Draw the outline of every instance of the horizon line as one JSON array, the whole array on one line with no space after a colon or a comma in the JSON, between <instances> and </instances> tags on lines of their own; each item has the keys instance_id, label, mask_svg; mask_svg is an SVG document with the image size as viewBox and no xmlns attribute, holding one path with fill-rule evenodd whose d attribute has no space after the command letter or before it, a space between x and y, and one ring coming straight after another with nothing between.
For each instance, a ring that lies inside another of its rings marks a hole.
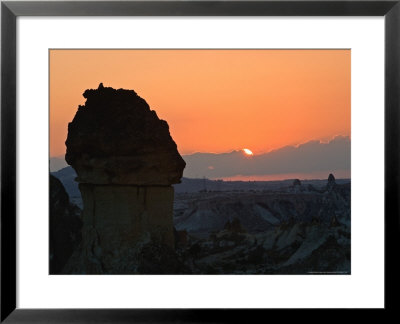
<instances>
[{"instance_id":1,"label":"horizon line","mask_svg":"<svg viewBox=\"0 0 400 324\"><path fill-rule=\"evenodd\" d=\"M302 145L312 142L318 142L321 144L328 144L337 138L346 138L350 140L351 142L351 135L343 135L339 134L331 137L327 140L317 139L312 139L296 144L290 144L282 146L278 148L271 149L271 150L258 153L254 153L254 156L262 155L271 153L272 152L285 148L290 147L297 148ZM247 147L238 149L231 149L226 151L220 152L209 152L195 151L192 153L178 153L182 156L186 156L198 154L212 154L216 155L221 154L228 154L236 152L240 152L244 150L246 148L250 148L250 146ZM65 154L67 153L65 153L61 155L55 155L51 156L49 153L49 158L59 158L64 157L65 160Z\"/></svg>"}]
</instances>

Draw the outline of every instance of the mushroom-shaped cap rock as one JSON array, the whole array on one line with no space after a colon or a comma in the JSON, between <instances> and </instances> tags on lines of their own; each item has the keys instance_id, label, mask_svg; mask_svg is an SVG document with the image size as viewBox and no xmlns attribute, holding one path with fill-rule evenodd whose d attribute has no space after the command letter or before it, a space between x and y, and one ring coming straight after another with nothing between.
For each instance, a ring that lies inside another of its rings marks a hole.
<instances>
[{"instance_id":1,"label":"mushroom-shaped cap rock","mask_svg":"<svg viewBox=\"0 0 400 324\"><path fill-rule=\"evenodd\" d=\"M155 111L150 109L149 105L132 90L119 89L117 90L100 84L99 88L86 90L83 95L87 100L85 104L79 107L74 119L68 126L68 136L66 142L66 162L76 170L78 176L77 181L82 183L101 184L146 185L169 185L180 182L185 165L184 161L178 152L176 144L170 135L167 122L159 119Z\"/></svg>"}]
</instances>

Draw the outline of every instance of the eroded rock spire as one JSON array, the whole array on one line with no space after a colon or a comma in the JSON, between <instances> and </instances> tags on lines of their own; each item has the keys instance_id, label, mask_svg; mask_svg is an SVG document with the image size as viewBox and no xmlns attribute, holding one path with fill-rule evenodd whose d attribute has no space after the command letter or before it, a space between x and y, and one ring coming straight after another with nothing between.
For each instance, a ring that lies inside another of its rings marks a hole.
<instances>
[{"instance_id":1,"label":"eroded rock spire","mask_svg":"<svg viewBox=\"0 0 400 324\"><path fill-rule=\"evenodd\" d=\"M161 251L173 250L174 245L173 226L173 209L174 191L172 184L179 183L186 164L178 152L177 147L170 135L167 122L159 119L155 111L150 109L149 105L132 90L116 89L105 87L101 83L97 89L86 90L83 95L87 99L85 104L79 107L73 120L68 127L66 160L76 171L84 206L82 215L83 221L81 249L73 254L65 269L65 273L107 273L111 274L136 273L140 265L141 248L149 244Z\"/></svg>"}]
</instances>

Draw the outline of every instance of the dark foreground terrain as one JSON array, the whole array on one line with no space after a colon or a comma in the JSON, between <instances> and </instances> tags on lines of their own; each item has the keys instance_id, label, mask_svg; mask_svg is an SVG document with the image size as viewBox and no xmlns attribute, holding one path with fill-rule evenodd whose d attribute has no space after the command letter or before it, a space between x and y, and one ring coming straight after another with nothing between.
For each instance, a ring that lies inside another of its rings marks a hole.
<instances>
[{"instance_id":1,"label":"dark foreground terrain","mask_svg":"<svg viewBox=\"0 0 400 324\"><path fill-rule=\"evenodd\" d=\"M225 183L200 180L186 180L175 188L174 217L175 250L146 241L132 249L136 259L131 274L295 274L350 274L350 180L336 180L331 175L328 180L304 181L261 182ZM51 240L50 257L51 273L72 273L65 270L63 266L72 250L79 246L80 231L76 205L81 206L79 194L73 184L73 176L67 175L65 169L60 177L61 182L53 181L50 199L51 223L50 236ZM62 182L73 203L65 203L65 188L59 188ZM59 235L61 227L66 235ZM65 220L72 216L70 224ZM64 251L62 256L58 257L59 251ZM62 227L57 226L57 222L62 222ZM62 193L59 198L57 192Z\"/></svg>"}]
</instances>

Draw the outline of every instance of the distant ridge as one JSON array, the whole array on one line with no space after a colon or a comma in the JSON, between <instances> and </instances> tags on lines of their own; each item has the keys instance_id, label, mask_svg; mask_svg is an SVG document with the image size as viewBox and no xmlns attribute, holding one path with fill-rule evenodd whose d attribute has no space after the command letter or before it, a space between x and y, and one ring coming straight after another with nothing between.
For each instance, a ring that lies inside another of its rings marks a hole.
<instances>
[{"instance_id":1,"label":"distant ridge","mask_svg":"<svg viewBox=\"0 0 400 324\"><path fill-rule=\"evenodd\" d=\"M262 190L275 190L288 187L293 184L293 179L280 180L276 181L228 181L204 179L199 178L195 179L191 178L182 178L182 183L174 185L175 193L209 191L239 191ZM69 196L73 202L79 206L81 206L80 202L81 196L78 188L78 184L74 179L76 178L76 174L72 167L68 166L51 174L60 180L63 184ZM301 183L305 186L309 184L314 186L317 188L326 186L328 182L328 177L325 179L302 180ZM342 184L349 183L351 179L336 179L337 184Z\"/></svg>"},{"instance_id":2,"label":"distant ridge","mask_svg":"<svg viewBox=\"0 0 400 324\"><path fill-rule=\"evenodd\" d=\"M68 165L65 160L65 157L63 156L59 156L57 157L51 157L49 161L50 172L55 172L64 168L68 166Z\"/></svg>"},{"instance_id":3,"label":"distant ridge","mask_svg":"<svg viewBox=\"0 0 400 324\"><path fill-rule=\"evenodd\" d=\"M216 154L210 153L196 153L189 155L184 155L183 157L187 164L184 173L184 177L189 178L200 178L205 177L214 179L232 177L238 175L248 176L253 175L270 175L296 173L309 174L317 172L326 172L326 177L330 172L334 173L338 170L347 170L350 177L351 142L349 137L342 136L338 136L326 143L319 141L312 141L296 146L287 146L261 155L247 156L241 151L233 151L229 153Z\"/></svg>"}]
</instances>

